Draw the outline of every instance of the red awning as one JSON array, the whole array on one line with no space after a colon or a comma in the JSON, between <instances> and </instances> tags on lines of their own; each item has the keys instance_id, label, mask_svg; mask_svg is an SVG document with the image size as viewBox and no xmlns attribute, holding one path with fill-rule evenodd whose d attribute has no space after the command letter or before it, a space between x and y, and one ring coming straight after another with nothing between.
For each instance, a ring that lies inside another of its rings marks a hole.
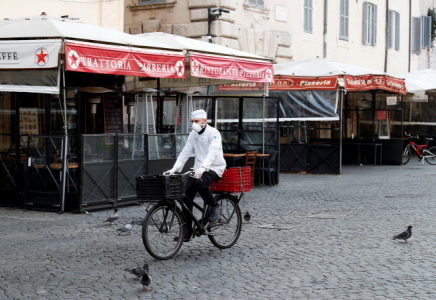
<instances>
[{"instance_id":1,"label":"red awning","mask_svg":"<svg viewBox=\"0 0 436 300\"><path fill-rule=\"evenodd\" d=\"M271 90L336 90L338 87L338 76L320 77L301 77L279 76L275 76L275 82L270 84L268 89ZM264 88L262 83L239 83L237 84L227 84L219 86L218 91L262 91Z\"/></svg>"},{"instance_id":2,"label":"red awning","mask_svg":"<svg viewBox=\"0 0 436 300\"><path fill-rule=\"evenodd\" d=\"M191 75L197 77L217 79L239 80L253 82L274 82L273 68L272 63L269 62L239 59L228 57L190 53L190 65Z\"/></svg>"},{"instance_id":3,"label":"red awning","mask_svg":"<svg viewBox=\"0 0 436 300\"><path fill-rule=\"evenodd\" d=\"M376 89L381 89L396 93L406 94L406 89L404 80L402 79L381 75L371 75L355 76L351 76L345 75L344 78L345 90L350 91L362 91Z\"/></svg>"},{"instance_id":4,"label":"red awning","mask_svg":"<svg viewBox=\"0 0 436 300\"><path fill-rule=\"evenodd\" d=\"M185 56L180 53L172 52L144 50L139 48L105 46L88 43L78 43L69 41L65 43L66 66L68 71L120 75L151 77L162 78L185 78Z\"/></svg>"}]
</instances>

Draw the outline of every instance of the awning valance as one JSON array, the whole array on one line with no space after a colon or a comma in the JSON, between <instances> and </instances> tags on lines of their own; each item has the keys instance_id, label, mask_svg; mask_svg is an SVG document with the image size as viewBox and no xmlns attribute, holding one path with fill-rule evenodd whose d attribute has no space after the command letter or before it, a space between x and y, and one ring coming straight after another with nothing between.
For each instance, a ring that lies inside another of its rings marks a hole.
<instances>
[{"instance_id":1,"label":"awning valance","mask_svg":"<svg viewBox=\"0 0 436 300\"><path fill-rule=\"evenodd\" d=\"M259 61L221 56L200 54L190 52L190 65L191 75L196 77L216 79L223 79L256 82L273 82L274 78L272 63L264 61Z\"/></svg>"},{"instance_id":2,"label":"awning valance","mask_svg":"<svg viewBox=\"0 0 436 300\"><path fill-rule=\"evenodd\" d=\"M56 68L58 65L58 56L62 43L61 39L47 39L43 40L16 40L0 41L0 69L41 69Z\"/></svg>"},{"instance_id":3,"label":"awning valance","mask_svg":"<svg viewBox=\"0 0 436 300\"><path fill-rule=\"evenodd\" d=\"M405 95L406 93L406 89L405 84L403 79L382 75L372 75L350 76L346 75L344 76L345 91L363 91L377 89L387 90L388 91Z\"/></svg>"},{"instance_id":4,"label":"awning valance","mask_svg":"<svg viewBox=\"0 0 436 300\"><path fill-rule=\"evenodd\" d=\"M65 44L65 53L67 70L72 71L92 73L120 75L149 77L162 78L185 78L185 56L181 53L166 51L156 51L120 46L106 46L88 43L82 43L67 41Z\"/></svg>"}]
</instances>

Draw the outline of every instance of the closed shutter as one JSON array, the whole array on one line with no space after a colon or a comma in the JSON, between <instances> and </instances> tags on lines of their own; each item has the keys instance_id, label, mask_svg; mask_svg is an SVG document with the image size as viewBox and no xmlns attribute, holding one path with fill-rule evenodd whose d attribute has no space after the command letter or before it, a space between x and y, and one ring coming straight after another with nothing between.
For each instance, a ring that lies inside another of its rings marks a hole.
<instances>
[{"instance_id":1,"label":"closed shutter","mask_svg":"<svg viewBox=\"0 0 436 300\"><path fill-rule=\"evenodd\" d=\"M365 44L369 44L369 40L368 42L367 37L368 33L367 35L368 19L367 8L368 6L366 1L364 2L363 3L363 43Z\"/></svg>"},{"instance_id":2,"label":"closed shutter","mask_svg":"<svg viewBox=\"0 0 436 300\"><path fill-rule=\"evenodd\" d=\"M371 44L374 45L376 45L377 37L377 5L373 4L372 8L373 10L373 19L372 17L373 22L372 27L372 31L373 31Z\"/></svg>"},{"instance_id":3,"label":"closed shutter","mask_svg":"<svg viewBox=\"0 0 436 300\"><path fill-rule=\"evenodd\" d=\"M421 18L417 17L413 17L413 22L412 20L413 25L413 29L412 48L412 53L417 54L421 53Z\"/></svg>"},{"instance_id":4,"label":"closed shutter","mask_svg":"<svg viewBox=\"0 0 436 300\"><path fill-rule=\"evenodd\" d=\"M431 47L431 17L427 16L423 16L421 17L422 25L422 46L425 47Z\"/></svg>"},{"instance_id":5,"label":"closed shutter","mask_svg":"<svg viewBox=\"0 0 436 300\"><path fill-rule=\"evenodd\" d=\"M312 0L305 0L304 3L304 31L308 33L312 33L313 28L312 27L312 20L313 22L312 15L313 17L312 12L313 12L312 7Z\"/></svg>"},{"instance_id":6,"label":"closed shutter","mask_svg":"<svg viewBox=\"0 0 436 300\"><path fill-rule=\"evenodd\" d=\"M349 4L349 0L341 0L340 5L340 39L344 40L348 40L349 39L348 34L349 14L348 11Z\"/></svg>"},{"instance_id":7,"label":"closed shutter","mask_svg":"<svg viewBox=\"0 0 436 300\"><path fill-rule=\"evenodd\" d=\"M393 13L395 13L391 10L389 10L388 13L388 21L387 38L387 47L389 48L393 48L392 42L393 32Z\"/></svg>"},{"instance_id":8,"label":"closed shutter","mask_svg":"<svg viewBox=\"0 0 436 300\"><path fill-rule=\"evenodd\" d=\"M395 18L395 50L399 50L400 48L400 14L397 12L396 11Z\"/></svg>"}]
</instances>

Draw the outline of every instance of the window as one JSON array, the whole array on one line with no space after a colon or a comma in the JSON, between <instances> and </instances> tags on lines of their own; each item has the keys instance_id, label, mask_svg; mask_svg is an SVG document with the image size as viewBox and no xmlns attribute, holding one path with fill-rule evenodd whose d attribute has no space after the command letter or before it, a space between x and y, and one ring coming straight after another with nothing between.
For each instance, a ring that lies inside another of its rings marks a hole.
<instances>
[{"instance_id":1,"label":"window","mask_svg":"<svg viewBox=\"0 0 436 300\"><path fill-rule=\"evenodd\" d=\"M348 27L349 29L349 0L341 0L340 3L340 29L339 38L342 40L349 40L349 32Z\"/></svg>"},{"instance_id":2,"label":"window","mask_svg":"<svg viewBox=\"0 0 436 300\"><path fill-rule=\"evenodd\" d=\"M363 4L363 43L367 45L376 45L377 22L377 6L374 4L365 1Z\"/></svg>"},{"instance_id":3,"label":"window","mask_svg":"<svg viewBox=\"0 0 436 300\"><path fill-rule=\"evenodd\" d=\"M304 32L311 33L313 33L313 25L312 27L313 21L313 0L304 0Z\"/></svg>"},{"instance_id":4,"label":"window","mask_svg":"<svg viewBox=\"0 0 436 300\"><path fill-rule=\"evenodd\" d=\"M421 40L422 36L421 31L422 33L421 26L422 26L420 17L413 17L412 23L413 29L412 49L412 53L416 54L420 54L421 52Z\"/></svg>"},{"instance_id":5,"label":"window","mask_svg":"<svg viewBox=\"0 0 436 300\"><path fill-rule=\"evenodd\" d=\"M252 6L258 7L260 8L264 8L264 0L249 0L249 5Z\"/></svg>"},{"instance_id":6,"label":"window","mask_svg":"<svg viewBox=\"0 0 436 300\"><path fill-rule=\"evenodd\" d=\"M166 3L166 0L138 0L138 5L144 5L153 4L157 4Z\"/></svg>"},{"instance_id":7,"label":"window","mask_svg":"<svg viewBox=\"0 0 436 300\"><path fill-rule=\"evenodd\" d=\"M431 32L432 20L430 16L423 16L421 17L422 29L422 47L431 47Z\"/></svg>"},{"instance_id":8,"label":"window","mask_svg":"<svg viewBox=\"0 0 436 300\"><path fill-rule=\"evenodd\" d=\"M398 12L391 10L389 10L388 15L388 23L387 40L387 44L388 48L392 49L399 50L399 42L400 34L399 36L400 24L400 17Z\"/></svg>"}]
</instances>

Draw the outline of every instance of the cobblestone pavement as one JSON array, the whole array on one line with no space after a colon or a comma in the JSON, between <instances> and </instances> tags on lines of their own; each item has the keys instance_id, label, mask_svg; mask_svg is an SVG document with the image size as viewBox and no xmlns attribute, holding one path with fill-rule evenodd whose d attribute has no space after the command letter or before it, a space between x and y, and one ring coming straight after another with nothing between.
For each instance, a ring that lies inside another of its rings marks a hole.
<instances>
[{"instance_id":1,"label":"cobblestone pavement","mask_svg":"<svg viewBox=\"0 0 436 300\"><path fill-rule=\"evenodd\" d=\"M138 205L120 208L120 222L111 226L103 223L112 210L98 211L88 215L68 213L61 214L0 207L0 299L321 299L436 299L435 217L436 166L423 165L414 160L405 166L345 166L341 176L322 175L281 174L281 184L275 187L255 187L241 204L243 213L248 209L252 216L251 224L244 224L240 239L231 249L222 250L215 248L205 236L184 245L176 257L165 261L154 260L146 251L142 243L140 226L135 228L131 235L118 235L117 229L135 219L143 218L146 212ZM149 265L153 281L149 293L123 269L142 265L144 259ZM402 232L409 225L413 225L413 235L408 243L392 239L393 235ZM295 228L287 230L264 229L259 226L273 223Z\"/></svg>"}]
</instances>

